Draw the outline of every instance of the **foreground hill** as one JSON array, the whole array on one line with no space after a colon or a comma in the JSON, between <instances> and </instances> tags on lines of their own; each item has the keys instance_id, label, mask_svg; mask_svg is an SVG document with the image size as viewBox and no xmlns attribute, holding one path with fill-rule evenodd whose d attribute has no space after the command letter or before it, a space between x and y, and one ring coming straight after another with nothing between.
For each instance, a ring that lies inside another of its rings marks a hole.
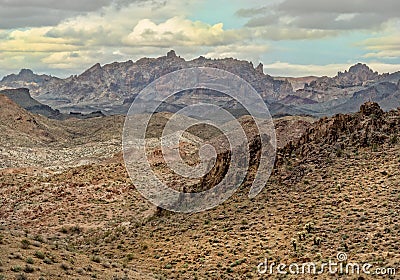
<instances>
[{"instance_id":1,"label":"foreground hill","mask_svg":"<svg viewBox=\"0 0 400 280\"><path fill-rule=\"evenodd\" d=\"M31 97L29 89L23 88L18 88L16 89L10 89L0 90L0 94L7 96L10 99L18 105L30 112L34 114L41 115L51 119L64 120L71 118L84 119L99 117L105 116L101 111L93 112L87 114L83 114L79 112L71 112L68 114L59 113L61 111L53 109L49 106L43 104L36 100Z\"/></svg>"},{"instance_id":2,"label":"foreground hill","mask_svg":"<svg viewBox=\"0 0 400 280\"><path fill-rule=\"evenodd\" d=\"M209 211L188 215L158 211L139 194L127 174L120 154L105 160L61 169L15 170L3 169L0 178L0 237L0 275L11 279L15 277L57 279L73 278L84 279L263 279L268 276L257 273L257 265L267 259L272 262L285 264L315 262L318 268L329 260L336 262L337 253L346 253L350 263L368 263L372 264L371 275L324 274L320 279L376 279L375 268L399 268L400 226L398 217L400 196L399 139L400 110L384 113L376 103L367 103L355 114L338 115L332 118L325 118L313 123L304 118L299 120L304 123L302 136L296 133L281 142L275 170L262 193L252 200L248 200L248 188L251 182L245 182L238 192L221 206ZM293 118L284 118L278 128L280 132L286 127L292 132L296 126ZM99 124L93 120L76 122L84 129ZM103 140L110 136L110 122L102 128ZM83 136L79 141L98 142L100 133L93 138ZM285 279L299 279L299 275L287 274ZM315 275L302 275L300 279L315 279ZM169 118L168 114L160 114L159 122ZM53 160L53 166L65 164ZM390 279L396 279L394 275L384 275ZM69 149L68 154L81 152ZM276 273L270 279L280 279ZM155 122L154 129L159 129Z\"/></svg>"},{"instance_id":3,"label":"foreground hill","mask_svg":"<svg viewBox=\"0 0 400 280\"><path fill-rule=\"evenodd\" d=\"M48 106L43 104L32 98L30 94L29 89L23 88L19 88L17 89L12 89L0 90L0 94L4 95L23 108L32 113L45 116L49 118L61 118L62 114L57 110L55 110Z\"/></svg>"},{"instance_id":4,"label":"foreground hill","mask_svg":"<svg viewBox=\"0 0 400 280\"><path fill-rule=\"evenodd\" d=\"M43 116L34 114L26 110L1 93L0 95L0 126L2 133L0 139L0 168L54 167L63 169L72 166L80 165L98 161L111 156L120 150L120 137L124 118L117 116L96 118L84 120L73 118L63 121L49 119Z\"/></svg>"}]
</instances>

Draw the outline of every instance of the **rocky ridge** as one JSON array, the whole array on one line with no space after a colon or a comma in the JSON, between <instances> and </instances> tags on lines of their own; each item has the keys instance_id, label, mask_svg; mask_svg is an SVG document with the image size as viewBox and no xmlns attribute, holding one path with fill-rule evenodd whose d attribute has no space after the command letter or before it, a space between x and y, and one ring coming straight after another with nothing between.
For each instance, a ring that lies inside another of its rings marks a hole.
<instances>
[{"instance_id":1,"label":"rocky ridge","mask_svg":"<svg viewBox=\"0 0 400 280\"><path fill-rule=\"evenodd\" d=\"M62 111L67 111L73 109L85 112L96 110L102 110L114 113L123 113L127 112L127 106L123 106L125 100L131 100L144 88L154 80L166 74L182 69L194 67L210 67L225 70L242 77L254 87L266 101L276 100L279 96L291 93L293 90L290 82L274 80L271 76L264 74L262 64L255 68L252 63L231 58L223 59L209 59L202 57L189 61L177 56L173 50L166 55L158 58L143 58L135 62L129 61L120 63L116 62L102 66L98 63L80 75L58 80L51 78L48 82L32 84L31 79L25 79L25 86L33 91L36 98L40 101ZM0 86L13 86L15 83L14 79L20 78L20 83L24 83L25 74L18 76L11 76L2 80Z\"/></svg>"}]
</instances>

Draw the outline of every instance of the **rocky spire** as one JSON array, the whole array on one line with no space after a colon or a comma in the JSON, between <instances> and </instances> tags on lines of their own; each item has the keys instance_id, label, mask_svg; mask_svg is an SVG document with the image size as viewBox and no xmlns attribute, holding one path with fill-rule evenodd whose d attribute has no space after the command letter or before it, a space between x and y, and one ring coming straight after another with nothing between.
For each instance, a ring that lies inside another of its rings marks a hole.
<instances>
[{"instance_id":1,"label":"rocky spire","mask_svg":"<svg viewBox=\"0 0 400 280\"><path fill-rule=\"evenodd\" d=\"M261 74L264 74L264 67L262 63L258 63L260 64L256 67L256 71Z\"/></svg>"},{"instance_id":2,"label":"rocky spire","mask_svg":"<svg viewBox=\"0 0 400 280\"><path fill-rule=\"evenodd\" d=\"M167 58L171 59L172 58L176 58L177 56L175 51L173 50L169 51L167 54Z\"/></svg>"}]
</instances>

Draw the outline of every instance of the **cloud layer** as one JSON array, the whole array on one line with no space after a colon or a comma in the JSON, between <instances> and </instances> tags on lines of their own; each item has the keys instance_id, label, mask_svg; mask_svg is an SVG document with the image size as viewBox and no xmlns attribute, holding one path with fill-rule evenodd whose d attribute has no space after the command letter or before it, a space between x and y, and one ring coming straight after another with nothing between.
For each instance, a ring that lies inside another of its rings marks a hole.
<instances>
[{"instance_id":1,"label":"cloud layer","mask_svg":"<svg viewBox=\"0 0 400 280\"><path fill-rule=\"evenodd\" d=\"M53 0L0 0L0 76L28 67L40 72L52 72L58 75L65 75L78 73L97 62L104 63L165 54L169 49L174 49L181 55L189 59L201 55L209 57L234 57L269 64L272 73L286 70L288 74L303 71L305 75L325 72L315 62L317 57L333 57L332 61L318 64L331 69L337 66L348 66L350 59L338 61L334 57L335 46L328 46L326 50L321 43L333 38L337 38L342 50L347 48L349 53L356 54L351 60L365 60L383 65L400 64L399 18L400 2L393 0L382 0L378 2L370 0L339 1L295 0L272 0L268 1L252 0L247 2L235 0L226 3L232 5L240 5L235 15L225 14L224 10L213 10L211 0L108 0L95 0L62 2ZM226 27L223 18L234 17L248 22L242 26ZM301 51L302 42L319 42L319 47L312 51L308 50ZM306 58L300 59L291 54L291 50L309 57L312 63L305 63ZM208 10L198 10L201 5L206 6ZM353 33L357 39L348 40ZM217 20L212 21L210 15Z\"/></svg>"},{"instance_id":2,"label":"cloud layer","mask_svg":"<svg viewBox=\"0 0 400 280\"><path fill-rule=\"evenodd\" d=\"M266 6L260 8L242 9L237 12L237 15L251 18L246 25L250 27L256 27L268 25L275 25L283 27L293 27L302 29L327 30L358 30L374 28L378 28L383 24L391 20L400 18L399 9L400 11L400 2L396 0L383 0L379 1L371 0L355 0L351 1L345 0L329 1L305 0L301 1L295 0L285 0L279 3Z\"/></svg>"}]
</instances>

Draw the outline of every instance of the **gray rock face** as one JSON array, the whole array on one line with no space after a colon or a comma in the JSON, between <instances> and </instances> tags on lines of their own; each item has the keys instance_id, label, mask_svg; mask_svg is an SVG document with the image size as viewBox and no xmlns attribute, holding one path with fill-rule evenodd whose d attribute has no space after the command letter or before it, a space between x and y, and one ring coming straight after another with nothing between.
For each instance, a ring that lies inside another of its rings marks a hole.
<instances>
[{"instance_id":1,"label":"gray rock face","mask_svg":"<svg viewBox=\"0 0 400 280\"><path fill-rule=\"evenodd\" d=\"M47 75L40 75L34 74L32 70L28 69L23 69L17 74L12 74L4 77L0 82L0 89L15 88L13 89L22 88L28 88L33 96L37 96L41 93L41 89L48 84L53 83L58 83L61 79Z\"/></svg>"}]
</instances>

